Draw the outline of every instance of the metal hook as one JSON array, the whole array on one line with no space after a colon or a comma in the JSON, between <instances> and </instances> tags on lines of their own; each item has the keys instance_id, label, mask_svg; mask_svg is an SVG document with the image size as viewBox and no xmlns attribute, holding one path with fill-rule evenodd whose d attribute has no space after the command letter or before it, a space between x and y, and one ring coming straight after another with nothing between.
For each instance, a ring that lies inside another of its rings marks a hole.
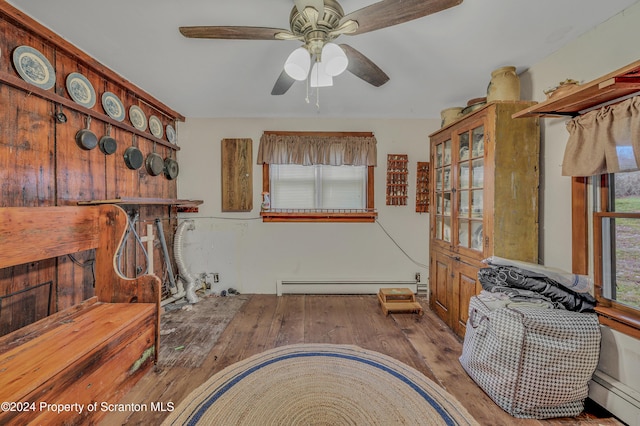
<instances>
[{"instance_id":1,"label":"metal hook","mask_svg":"<svg viewBox=\"0 0 640 426\"><path fill-rule=\"evenodd\" d=\"M54 115L56 119L59 123L66 123L67 121L67 116L63 113L62 108L62 107L59 103L57 106L57 110Z\"/></svg>"}]
</instances>

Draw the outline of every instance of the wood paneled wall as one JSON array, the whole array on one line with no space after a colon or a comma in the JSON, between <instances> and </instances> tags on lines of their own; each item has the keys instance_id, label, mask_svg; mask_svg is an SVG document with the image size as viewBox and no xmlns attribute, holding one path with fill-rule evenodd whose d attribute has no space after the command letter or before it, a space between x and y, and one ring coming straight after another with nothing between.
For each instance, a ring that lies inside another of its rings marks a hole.
<instances>
[{"instance_id":1,"label":"wood paneled wall","mask_svg":"<svg viewBox=\"0 0 640 426\"><path fill-rule=\"evenodd\" d=\"M136 145L145 156L154 150L163 157L177 158L178 146L153 137L149 131L136 132L129 121L128 110L131 105L138 105L147 116L156 115L165 126L184 120L182 116L6 3L0 1L0 164L1 206L31 206L75 205L80 201L138 197L162 199L177 199L176 180L169 180L164 175L150 176L144 167L134 171L126 167L123 156L127 147ZM43 317L93 296L94 275L92 267L93 250L70 257L63 257L0 270L0 336ZM12 51L23 44L39 50L51 62L56 74L55 86L44 95L21 82L12 62ZM141 205L122 206L140 213L136 229L140 235L146 235L146 224L161 218L170 253L177 220L175 205ZM65 85L66 77L71 72L81 72L92 84L96 92L96 104L89 111L74 107ZM74 140L77 131L86 127L88 112L92 115L90 128L99 139L109 131L118 143L117 153L106 155L98 148L83 151ZM126 276L134 276L137 269L146 269L146 260L139 246L131 236L126 242L121 264ZM102 110L101 95L109 90L121 99L127 113L122 125L117 124ZM154 250L155 272L163 281L166 269L160 246L156 244ZM59 123L53 115L60 110L67 116L67 123ZM46 284L33 290L28 289L51 281L51 295Z\"/></svg>"}]
</instances>

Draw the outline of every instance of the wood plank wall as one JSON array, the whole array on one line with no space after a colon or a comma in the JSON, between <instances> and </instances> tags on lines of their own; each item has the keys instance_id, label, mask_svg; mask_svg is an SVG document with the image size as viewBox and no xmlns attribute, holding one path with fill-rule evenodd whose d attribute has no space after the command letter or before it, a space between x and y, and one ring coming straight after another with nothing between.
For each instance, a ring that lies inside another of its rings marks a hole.
<instances>
[{"instance_id":1,"label":"wood plank wall","mask_svg":"<svg viewBox=\"0 0 640 426\"><path fill-rule=\"evenodd\" d=\"M164 126L185 120L182 116L5 2L0 2L0 178L1 193L0 206L30 206L76 205L78 201L99 200L129 197L177 199L176 180L169 180L164 175L150 176L144 166L136 171L127 168L122 157L127 147L136 145L145 156L154 150L163 157L177 158L178 147L164 139L159 141L147 130L141 134L133 131L128 115L130 105L138 105L147 116L156 115ZM0 335L22 327L46 315L79 303L93 295L94 275L92 267L93 250L70 257L63 257L0 270ZM116 154L104 155L99 148L84 151L75 142L75 133L86 126L87 113L70 101L63 105L55 100L71 100L65 86L66 76L72 72L79 72L89 79L96 92L96 105L90 109L93 116L89 127L99 138L108 133L111 120L102 109L101 97L104 92L112 92L120 98L127 113L122 126L111 126L110 135L116 139L118 146ZM23 44L39 50L51 63L56 73L55 86L49 90L53 96L36 96L25 85L7 84L19 77L12 63L12 51ZM124 207L128 210L135 209L141 215L135 229L141 235L146 235L146 224L161 218L169 250L172 256L173 235L177 224L175 205L134 205ZM129 237L122 259L122 270L128 276L134 276L137 268L146 268L146 262L140 247ZM154 248L155 272L163 281L166 269L160 245L156 244ZM67 123L55 121L54 114L60 110L67 116ZM19 292L52 281L50 295L47 285L23 292ZM18 292L15 296L6 296Z\"/></svg>"}]
</instances>

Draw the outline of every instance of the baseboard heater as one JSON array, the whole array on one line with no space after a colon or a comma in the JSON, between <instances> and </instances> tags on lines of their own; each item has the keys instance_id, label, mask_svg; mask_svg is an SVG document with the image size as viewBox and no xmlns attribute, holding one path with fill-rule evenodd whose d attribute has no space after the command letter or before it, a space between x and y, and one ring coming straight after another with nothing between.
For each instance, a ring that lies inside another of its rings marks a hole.
<instances>
[{"instance_id":1,"label":"baseboard heater","mask_svg":"<svg viewBox=\"0 0 640 426\"><path fill-rule=\"evenodd\" d=\"M281 279L276 282L276 291L278 296L285 294L368 294L377 294L380 288L396 287L409 288L415 292L417 289L417 285L416 281L399 280L389 280L349 279L345 280L307 279Z\"/></svg>"},{"instance_id":2,"label":"baseboard heater","mask_svg":"<svg viewBox=\"0 0 640 426\"><path fill-rule=\"evenodd\" d=\"M599 370L596 370L589 385L589 397L594 401L603 407L630 426L640 426L640 393L610 376Z\"/></svg>"}]
</instances>

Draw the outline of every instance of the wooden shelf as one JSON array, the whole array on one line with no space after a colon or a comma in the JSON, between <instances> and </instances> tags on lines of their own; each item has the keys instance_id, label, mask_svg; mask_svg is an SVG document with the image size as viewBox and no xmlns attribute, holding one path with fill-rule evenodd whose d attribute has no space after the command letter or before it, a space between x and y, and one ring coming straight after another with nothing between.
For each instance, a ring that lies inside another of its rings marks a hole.
<instances>
[{"instance_id":1,"label":"wooden shelf","mask_svg":"<svg viewBox=\"0 0 640 426\"><path fill-rule=\"evenodd\" d=\"M177 151L180 150L180 147L165 140L157 138L147 132L141 131L131 125L113 119L107 115L82 106L71 100L57 94L51 91L45 90L30 84L19 78L10 74L0 71L0 82L47 100L96 119L107 123L124 130L132 133L156 143L170 148Z\"/></svg>"},{"instance_id":2,"label":"wooden shelf","mask_svg":"<svg viewBox=\"0 0 640 426\"><path fill-rule=\"evenodd\" d=\"M511 117L516 118L537 116L541 117L552 116L576 116L591 108L640 92L640 60L639 60L588 83L580 85L575 89L563 95L551 98L516 113Z\"/></svg>"},{"instance_id":3,"label":"wooden shelf","mask_svg":"<svg viewBox=\"0 0 640 426\"><path fill-rule=\"evenodd\" d=\"M117 198L105 200L78 201L78 205L88 205L111 204L134 205L171 205L191 207L197 206L202 204L203 200L172 199L153 198L123 197L125 198Z\"/></svg>"}]
</instances>

